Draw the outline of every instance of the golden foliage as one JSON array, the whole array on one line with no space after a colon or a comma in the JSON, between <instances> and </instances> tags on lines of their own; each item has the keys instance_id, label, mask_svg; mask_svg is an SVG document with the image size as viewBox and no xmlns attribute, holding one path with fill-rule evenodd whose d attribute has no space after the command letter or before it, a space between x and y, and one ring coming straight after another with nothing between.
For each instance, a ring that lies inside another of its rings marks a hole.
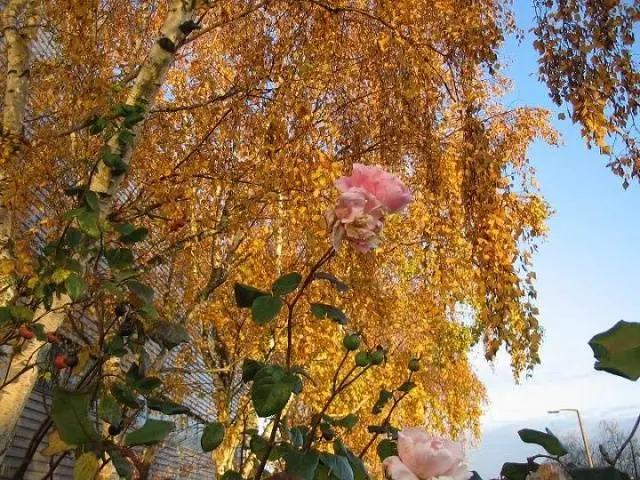
<instances>
[{"instance_id":1,"label":"golden foliage","mask_svg":"<svg viewBox=\"0 0 640 480\"><path fill-rule=\"evenodd\" d=\"M320 281L313 284L309 298L343 305L351 321L346 330L361 332L367 347L384 346L392 353L382 370L353 385L328 413L339 416L354 410L362 417L359 426L347 435L356 449L367 442L366 425L377 422L370 411L380 388L402 384L408 360L418 355L424 367L416 376L418 387L393 415L394 424L422 424L454 436L477 428L485 391L471 369L468 351L482 340L489 360L502 345L510 352L515 376L535 366L540 337L530 259L544 231L548 208L537 192L526 149L536 139L556 142L546 111L530 108L507 109L500 101L509 84L499 73L498 49L514 23L503 1L424 0L331 2L322 0L248 2L235 0L215 3L182 50L142 131L113 219L142 221L151 229L150 241L138 252L158 293L157 307L164 317L188 322L194 347L180 358L184 365L201 358L214 377L216 414L230 427L224 444L238 445L241 430L236 423L245 417L246 394L238 384L238 371L244 358L278 360L284 356L284 318L260 328L234 306L232 284L237 281L267 288L279 274L294 271L307 272L329 244L322 214L336 198L332 183L355 162L379 164L401 177L416 195L407 215L390 218L383 248L364 256L344 247L328 268L352 288L342 297ZM58 192L76 182L87 183L103 144L82 128L93 115L109 116L111 107L125 98L130 78L142 61L165 14L165 2L114 0L89 6L85 0L43 2L43 32L32 71L27 159L8 166L16 186L12 204L23 211L47 196L48 234L59 233L61 214L71 202ZM304 303L294 326L294 364L302 365L313 379L289 409L291 419L301 420L320 408L341 355L342 329L310 317ZM177 397L200 390L181 376L167 375Z\"/></svg>"}]
</instances>

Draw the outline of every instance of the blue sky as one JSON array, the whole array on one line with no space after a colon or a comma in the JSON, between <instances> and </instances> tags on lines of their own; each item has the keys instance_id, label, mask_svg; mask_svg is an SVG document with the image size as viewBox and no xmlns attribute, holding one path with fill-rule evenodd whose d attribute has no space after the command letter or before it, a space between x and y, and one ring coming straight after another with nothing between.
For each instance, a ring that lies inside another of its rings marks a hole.
<instances>
[{"instance_id":1,"label":"blue sky","mask_svg":"<svg viewBox=\"0 0 640 480\"><path fill-rule=\"evenodd\" d=\"M559 110L551 103L544 85L537 80L537 57L529 35L522 45L510 40L504 49L512 64L508 74L514 81L514 91L508 102L514 105L546 106L554 111L554 124L563 137L563 145L556 148L537 143L530 149L530 156L537 171L542 193L555 212L549 223L550 233L535 261L541 322L546 331L541 353L542 364L534 371L533 378L514 385L506 356L501 355L493 365L487 364L478 353L473 363L487 387L490 401L483 419L483 435L479 447L470 453L471 467L477 469L483 478L496 478L503 461L522 461L537 449L520 444L516 431L522 427L541 428L547 426L560 434L578 431L574 414L548 415L546 410L561 408L580 408L593 437L600 419L615 419L626 425L640 410L637 398L640 386L624 379L593 370L593 357L587 342L593 335L606 329L619 320L640 321L640 292L638 288L640 273L640 185L633 184L627 191L622 190L621 181L605 167L606 159L587 149L577 127L568 120L560 121L555 118ZM532 20L532 12L527 2L515 2L520 4L516 12L519 25L528 29Z\"/></svg>"}]
</instances>

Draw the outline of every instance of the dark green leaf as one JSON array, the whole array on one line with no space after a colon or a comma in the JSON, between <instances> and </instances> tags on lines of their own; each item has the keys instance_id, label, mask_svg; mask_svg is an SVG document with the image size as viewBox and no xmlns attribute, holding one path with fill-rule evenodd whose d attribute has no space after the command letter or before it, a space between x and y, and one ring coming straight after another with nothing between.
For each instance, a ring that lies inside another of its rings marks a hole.
<instances>
[{"instance_id":1,"label":"dark green leaf","mask_svg":"<svg viewBox=\"0 0 640 480\"><path fill-rule=\"evenodd\" d=\"M242 380L246 383L253 380L256 374L259 370L265 366L262 362L260 362L250 359L245 359L242 366Z\"/></svg>"},{"instance_id":2,"label":"dark green leaf","mask_svg":"<svg viewBox=\"0 0 640 480\"><path fill-rule=\"evenodd\" d=\"M364 463L362 459L357 456L352 452L346 448L340 439L336 439L334 442L334 451L336 454L347 458L352 469L354 476L354 480L370 480L370 478Z\"/></svg>"},{"instance_id":3,"label":"dark green leaf","mask_svg":"<svg viewBox=\"0 0 640 480\"><path fill-rule=\"evenodd\" d=\"M377 451L380 461L384 461L387 457L394 456L398 456L397 444L393 441L388 439L384 439L380 441L377 447Z\"/></svg>"},{"instance_id":4,"label":"dark green leaf","mask_svg":"<svg viewBox=\"0 0 640 480\"><path fill-rule=\"evenodd\" d=\"M123 129L119 132L118 137L118 142L122 145L126 145L132 142L135 136L132 131L131 131L127 129Z\"/></svg>"},{"instance_id":5,"label":"dark green leaf","mask_svg":"<svg viewBox=\"0 0 640 480\"><path fill-rule=\"evenodd\" d=\"M335 424L344 428L350 429L352 428L357 424L358 420L358 416L354 414L348 414L348 415L339 420L335 421Z\"/></svg>"},{"instance_id":6,"label":"dark green leaf","mask_svg":"<svg viewBox=\"0 0 640 480\"><path fill-rule=\"evenodd\" d=\"M406 381L397 389L404 392L409 392L415 388L417 386L415 382L407 381Z\"/></svg>"},{"instance_id":7,"label":"dark green leaf","mask_svg":"<svg viewBox=\"0 0 640 480\"><path fill-rule=\"evenodd\" d=\"M105 395L100 402L99 407L99 415L102 419L110 424L115 426L119 425L122 418L122 414L120 406L113 396Z\"/></svg>"},{"instance_id":8,"label":"dark green leaf","mask_svg":"<svg viewBox=\"0 0 640 480\"><path fill-rule=\"evenodd\" d=\"M80 244L82 237L82 232L74 227L69 227L65 235L65 240L67 245L71 248L76 248Z\"/></svg>"},{"instance_id":9,"label":"dark green leaf","mask_svg":"<svg viewBox=\"0 0 640 480\"><path fill-rule=\"evenodd\" d=\"M528 443L536 444L541 446L551 455L559 456L566 455L568 452L557 437L547 430L548 433L543 432L531 429L520 429L518 434L523 442Z\"/></svg>"},{"instance_id":10,"label":"dark green leaf","mask_svg":"<svg viewBox=\"0 0 640 480\"><path fill-rule=\"evenodd\" d=\"M189 408L167 400L163 400L155 397L151 397L147 399L147 404L148 408L153 410L158 411L166 415L188 414L191 412Z\"/></svg>"},{"instance_id":11,"label":"dark green leaf","mask_svg":"<svg viewBox=\"0 0 640 480\"><path fill-rule=\"evenodd\" d=\"M379 414L384 408L390 399L391 400L393 397L393 393L383 389L379 394L379 396L372 410L373 414Z\"/></svg>"},{"instance_id":12,"label":"dark green leaf","mask_svg":"<svg viewBox=\"0 0 640 480\"><path fill-rule=\"evenodd\" d=\"M102 156L104 164L111 169L116 173L121 173L127 170L128 166L123 160L121 156L112 152L110 148L107 145L103 150L103 154Z\"/></svg>"},{"instance_id":13,"label":"dark green leaf","mask_svg":"<svg viewBox=\"0 0 640 480\"><path fill-rule=\"evenodd\" d=\"M106 345L106 352L110 355L114 356L121 357L127 353L126 348L125 350L124 342L121 336L115 335Z\"/></svg>"},{"instance_id":14,"label":"dark green leaf","mask_svg":"<svg viewBox=\"0 0 640 480\"><path fill-rule=\"evenodd\" d=\"M110 456L116 471L120 478L124 478L126 480L132 480L134 473L134 467L132 463L127 459L120 454L117 450L109 450L109 456Z\"/></svg>"},{"instance_id":15,"label":"dark green leaf","mask_svg":"<svg viewBox=\"0 0 640 480\"><path fill-rule=\"evenodd\" d=\"M243 480L242 475L239 473L234 471L228 470L230 471L227 471L222 475L221 480Z\"/></svg>"},{"instance_id":16,"label":"dark green leaf","mask_svg":"<svg viewBox=\"0 0 640 480\"><path fill-rule=\"evenodd\" d=\"M347 458L323 452L320 452L320 462L329 468L331 474L339 480L354 480L354 474Z\"/></svg>"},{"instance_id":17,"label":"dark green leaf","mask_svg":"<svg viewBox=\"0 0 640 480\"><path fill-rule=\"evenodd\" d=\"M24 306L13 306L9 307L12 317L21 322L28 323L32 321L34 317L34 312L28 308Z\"/></svg>"},{"instance_id":18,"label":"dark green leaf","mask_svg":"<svg viewBox=\"0 0 640 480\"><path fill-rule=\"evenodd\" d=\"M136 409L143 405L143 401L138 398L130 389L123 385L119 384L116 384L111 387L111 392L114 397L121 403L128 407Z\"/></svg>"},{"instance_id":19,"label":"dark green leaf","mask_svg":"<svg viewBox=\"0 0 640 480\"><path fill-rule=\"evenodd\" d=\"M282 300L278 297L269 295L267 296L261 296L255 299L251 308L253 321L258 325L262 325L274 319L278 314L283 304Z\"/></svg>"},{"instance_id":20,"label":"dark green leaf","mask_svg":"<svg viewBox=\"0 0 640 480\"><path fill-rule=\"evenodd\" d=\"M126 236L132 233L135 229L135 227L130 223L123 223L121 224L116 224L115 227L117 231L122 235L120 236Z\"/></svg>"},{"instance_id":21,"label":"dark green leaf","mask_svg":"<svg viewBox=\"0 0 640 480\"><path fill-rule=\"evenodd\" d=\"M136 280L127 280L126 283L132 293L142 301L148 303L152 303L154 295L154 290L150 287Z\"/></svg>"},{"instance_id":22,"label":"dark green leaf","mask_svg":"<svg viewBox=\"0 0 640 480\"><path fill-rule=\"evenodd\" d=\"M305 442L309 429L307 426L298 426L290 429L290 440L292 445L296 448L301 448Z\"/></svg>"},{"instance_id":23,"label":"dark green leaf","mask_svg":"<svg viewBox=\"0 0 640 480\"><path fill-rule=\"evenodd\" d=\"M145 445L149 445L161 442L167 437L174 428L173 422L164 421L160 420L148 419L144 425L139 429L132 432L126 435L124 443L128 446Z\"/></svg>"},{"instance_id":24,"label":"dark green leaf","mask_svg":"<svg viewBox=\"0 0 640 480\"><path fill-rule=\"evenodd\" d=\"M90 237L95 238L100 238L100 229L98 225L98 213L93 211L88 211L84 209L76 216L80 230Z\"/></svg>"},{"instance_id":25,"label":"dark green leaf","mask_svg":"<svg viewBox=\"0 0 640 480\"><path fill-rule=\"evenodd\" d=\"M89 417L89 406L91 399L90 393L67 392L56 388L51 409L51 417L61 437L67 444L76 445L81 445L92 441L96 441L100 438L94 427L94 425Z\"/></svg>"},{"instance_id":26,"label":"dark green leaf","mask_svg":"<svg viewBox=\"0 0 640 480\"><path fill-rule=\"evenodd\" d=\"M190 338L189 333L183 325L165 320L161 320L156 322L149 333L149 337L155 342L170 350L180 345L188 342Z\"/></svg>"},{"instance_id":27,"label":"dark green leaf","mask_svg":"<svg viewBox=\"0 0 640 480\"><path fill-rule=\"evenodd\" d=\"M105 257L109 265L113 269L123 269L131 266L134 261L134 257L133 253L130 249L126 248L115 248L106 250Z\"/></svg>"},{"instance_id":28,"label":"dark green leaf","mask_svg":"<svg viewBox=\"0 0 640 480\"><path fill-rule=\"evenodd\" d=\"M277 280L273 283L272 288L274 295L278 295L283 296L288 294L294 291L298 286L302 280L302 275L296 272L293 272L282 276Z\"/></svg>"},{"instance_id":29,"label":"dark green leaf","mask_svg":"<svg viewBox=\"0 0 640 480\"><path fill-rule=\"evenodd\" d=\"M239 308L251 308L253 303L255 299L262 296L269 295L268 293L257 289L257 288L247 285L236 283L234 286L234 292L236 303Z\"/></svg>"},{"instance_id":30,"label":"dark green leaf","mask_svg":"<svg viewBox=\"0 0 640 480\"><path fill-rule=\"evenodd\" d=\"M610 329L594 336L589 342L596 359L595 369L600 370L629 379L634 381L640 378L640 323L620 321Z\"/></svg>"},{"instance_id":31,"label":"dark green leaf","mask_svg":"<svg viewBox=\"0 0 640 480\"><path fill-rule=\"evenodd\" d=\"M124 118L123 125L128 128L129 128L144 120L144 115L141 113L135 112L131 112L133 113L128 114L125 119Z\"/></svg>"},{"instance_id":32,"label":"dark green leaf","mask_svg":"<svg viewBox=\"0 0 640 480\"><path fill-rule=\"evenodd\" d=\"M108 124L107 120L105 118L101 117L96 117L91 124L89 128L89 133L92 135L97 135L105 129Z\"/></svg>"},{"instance_id":33,"label":"dark green leaf","mask_svg":"<svg viewBox=\"0 0 640 480\"><path fill-rule=\"evenodd\" d=\"M218 422L214 422L207 425L204 430L201 439L201 446L204 452L208 452L212 451L218 447L222 442L224 438L225 429L222 423Z\"/></svg>"},{"instance_id":34,"label":"dark green leaf","mask_svg":"<svg viewBox=\"0 0 640 480\"><path fill-rule=\"evenodd\" d=\"M142 228L137 228L127 234L122 234L119 240L126 244L132 244L143 241L147 237L149 232L147 228L141 227Z\"/></svg>"},{"instance_id":35,"label":"dark green leaf","mask_svg":"<svg viewBox=\"0 0 640 480\"><path fill-rule=\"evenodd\" d=\"M135 388L143 393L148 393L152 391L162 385L162 380L158 378L154 377L146 377L135 383Z\"/></svg>"},{"instance_id":36,"label":"dark green leaf","mask_svg":"<svg viewBox=\"0 0 640 480\"><path fill-rule=\"evenodd\" d=\"M299 476L304 480L313 480L318 464L320 458L318 452L312 450L308 452L292 451L284 455L284 458L286 462L286 466L285 471L290 474Z\"/></svg>"},{"instance_id":37,"label":"dark green leaf","mask_svg":"<svg viewBox=\"0 0 640 480\"><path fill-rule=\"evenodd\" d=\"M97 194L93 191L87 190L84 194L84 200L86 205L89 210L95 212L99 212L100 208L99 199Z\"/></svg>"},{"instance_id":38,"label":"dark green leaf","mask_svg":"<svg viewBox=\"0 0 640 480\"><path fill-rule=\"evenodd\" d=\"M1 307L0 308L0 327L10 324L14 322L14 319L11 313L11 309L8 307L3 306Z\"/></svg>"},{"instance_id":39,"label":"dark green leaf","mask_svg":"<svg viewBox=\"0 0 640 480\"><path fill-rule=\"evenodd\" d=\"M344 325L348 322L347 318L343 311L338 308L334 306L320 303L311 303L311 310L313 315L321 319L328 318L334 321L339 324Z\"/></svg>"},{"instance_id":40,"label":"dark green leaf","mask_svg":"<svg viewBox=\"0 0 640 480\"><path fill-rule=\"evenodd\" d=\"M286 376L282 368L275 366L266 366L257 372L251 389L252 401L257 414L261 417L268 417L275 414L280 411L286 406L291 394L291 384L284 380Z\"/></svg>"},{"instance_id":41,"label":"dark green leaf","mask_svg":"<svg viewBox=\"0 0 640 480\"><path fill-rule=\"evenodd\" d=\"M319 280L326 280L330 282L340 293L344 293L349 290L348 285L343 282L336 277L332 274L327 272L316 272L313 276L314 280L318 279Z\"/></svg>"},{"instance_id":42,"label":"dark green leaf","mask_svg":"<svg viewBox=\"0 0 640 480\"><path fill-rule=\"evenodd\" d=\"M534 463L518 463L508 462L503 465L500 474L501 478L505 478L508 480L525 480L530 472L537 471L538 465Z\"/></svg>"},{"instance_id":43,"label":"dark green leaf","mask_svg":"<svg viewBox=\"0 0 640 480\"><path fill-rule=\"evenodd\" d=\"M76 274L72 274L65 279L64 283L66 292L73 301L75 301L81 298L86 294L87 290L87 286L83 278Z\"/></svg>"},{"instance_id":44,"label":"dark green leaf","mask_svg":"<svg viewBox=\"0 0 640 480\"><path fill-rule=\"evenodd\" d=\"M251 452L255 454L258 458L262 458L266 452L268 448L268 441L258 434L251 435L250 444L249 443Z\"/></svg>"},{"instance_id":45,"label":"dark green leaf","mask_svg":"<svg viewBox=\"0 0 640 480\"><path fill-rule=\"evenodd\" d=\"M39 324L35 323L37 324L33 324L29 327L34 331L36 339L40 341L46 341L46 335L44 327L42 324Z\"/></svg>"}]
</instances>

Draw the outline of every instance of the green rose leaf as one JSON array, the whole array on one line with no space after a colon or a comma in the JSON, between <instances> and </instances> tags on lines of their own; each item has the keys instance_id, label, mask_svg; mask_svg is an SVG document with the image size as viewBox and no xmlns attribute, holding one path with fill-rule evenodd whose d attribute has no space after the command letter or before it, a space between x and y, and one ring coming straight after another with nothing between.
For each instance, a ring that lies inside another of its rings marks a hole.
<instances>
[{"instance_id":1,"label":"green rose leaf","mask_svg":"<svg viewBox=\"0 0 640 480\"><path fill-rule=\"evenodd\" d=\"M260 290L252 286L236 283L234 286L234 292L236 303L239 308L251 308L255 299L262 296L269 295L268 293Z\"/></svg>"},{"instance_id":2,"label":"green rose leaf","mask_svg":"<svg viewBox=\"0 0 640 480\"><path fill-rule=\"evenodd\" d=\"M114 397L121 403L127 406L127 407L136 409L141 407L143 403L131 390L123 385L119 384L116 384L111 387L111 392Z\"/></svg>"},{"instance_id":3,"label":"green rose leaf","mask_svg":"<svg viewBox=\"0 0 640 480\"><path fill-rule=\"evenodd\" d=\"M289 399L292 392L292 385L290 381L286 380L286 375L283 369L277 366L266 366L257 372L252 386L251 393L252 401L257 414L261 417L268 417L277 413L285 407Z\"/></svg>"},{"instance_id":4,"label":"green rose leaf","mask_svg":"<svg viewBox=\"0 0 640 480\"><path fill-rule=\"evenodd\" d=\"M99 238L101 233L98 224L98 213L93 211L83 209L79 211L76 217L80 230L90 237L95 238Z\"/></svg>"},{"instance_id":5,"label":"green rose leaf","mask_svg":"<svg viewBox=\"0 0 640 480\"><path fill-rule=\"evenodd\" d=\"M594 368L635 381L640 377L640 323L620 321L607 331L596 335L589 341L589 345L593 351L596 362Z\"/></svg>"},{"instance_id":6,"label":"green rose leaf","mask_svg":"<svg viewBox=\"0 0 640 480\"><path fill-rule=\"evenodd\" d=\"M311 303L311 311L314 316L321 319L328 318L334 321L339 324L344 325L348 324L348 320L344 312L338 308L334 306L320 303Z\"/></svg>"},{"instance_id":7,"label":"green rose leaf","mask_svg":"<svg viewBox=\"0 0 640 480\"><path fill-rule=\"evenodd\" d=\"M320 462L329 468L330 474L338 480L354 480L354 476L353 471L349 462L345 457L322 452L320 455Z\"/></svg>"},{"instance_id":8,"label":"green rose leaf","mask_svg":"<svg viewBox=\"0 0 640 480\"><path fill-rule=\"evenodd\" d=\"M284 457L286 463L285 472L295 475L304 480L314 480L314 478L319 461L320 456L319 456L318 452L312 450L308 452L292 451L285 454Z\"/></svg>"},{"instance_id":9,"label":"green rose leaf","mask_svg":"<svg viewBox=\"0 0 640 480\"><path fill-rule=\"evenodd\" d=\"M147 399L147 404L148 408L152 410L159 411L165 415L169 415L188 414L191 412L189 408L171 401L167 400L160 399L155 397L151 397Z\"/></svg>"},{"instance_id":10,"label":"green rose leaf","mask_svg":"<svg viewBox=\"0 0 640 480\"><path fill-rule=\"evenodd\" d=\"M126 283L131 291L137 298L146 303L152 303L155 294L154 290L150 287L136 280L127 280Z\"/></svg>"},{"instance_id":11,"label":"green rose leaf","mask_svg":"<svg viewBox=\"0 0 640 480\"><path fill-rule=\"evenodd\" d=\"M397 389L404 392L409 392L415 388L417 386L415 382L407 381L406 381Z\"/></svg>"},{"instance_id":12,"label":"green rose leaf","mask_svg":"<svg viewBox=\"0 0 640 480\"><path fill-rule=\"evenodd\" d=\"M221 480L243 480L242 475L236 471L228 470L222 475Z\"/></svg>"},{"instance_id":13,"label":"green rose leaf","mask_svg":"<svg viewBox=\"0 0 640 480\"><path fill-rule=\"evenodd\" d=\"M144 425L139 429L132 432L126 435L124 443L128 446L145 445L149 445L161 442L173 431L174 427L173 422L164 421L160 420L148 419Z\"/></svg>"},{"instance_id":14,"label":"green rose leaf","mask_svg":"<svg viewBox=\"0 0 640 480\"><path fill-rule=\"evenodd\" d=\"M120 270L129 267L133 264L134 260L133 252L127 248L115 248L106 250L105 257L110 268Z\"/></svg>"},{"instance_id":15,"label":"green rose leaf","mask_svg":"<svg viewBox=\"0 0 640 480\"><path fill-rule=\"evenodd\" d=\"M74 445L80 445L94 441L99 441L100 438L94 427L93 423L89 417L89 406L91 399L90 393L67 392L58 388L54 393L51 414L52 419L61 437L67 444Z\"/></svg>"},{"instance_id":16,"label":"green rose leaf","mask_svg":"<svg viewBox=\"0 0 640 480\"><path fill-rule=\"evenodd\" d=\"M332 274L327 272L316 272L313 276L313 280L325 280L330 282L336 290L337 290L341 293L345 293L349 290L349 286L347 284L340 280Z\"/></svg>"},{"instance_id":17,"label":"green rose leaf","mask_svg":"<svg viewBox=\"0 0 640 480\"><path fill-rule=\"evenodd\" d=\"M156 322L149 333L149 337L155 342L170 350L182 344L187 343L190 339L189 334L185 327L179 324L165 320L161 320Z\"/></svg>"},{"instance_id":18,"label":"green rose leaf","mask_svg":"<svg viewBox=\"0 0 640 480\"><path fill-rule=\"evenodd\" d=\"M214 422L207 425L204 429L201 439L201 446L204 452L208 452L212 451L220 445L224 439L224 435L225 431L223 424L219 422Z\"/></svg>"},{"instance_id":19,"label":"green rose leaf","mask_svg":"<svg viewBox=\"0 0 640 480\"><path fill-rule=\"evenodd\" d=\"M126 234L121 234L120 239L123 243L128 244L133 244L145 240L148 235L149 231L143 227L139 227L141 228L136 228L132 231Z\"/></svg>"},{"instance_id":20,"label":"green rose leaf","mask_svg":"<svg viewBox=\"0 0 640 480\"><path fill-rule=\"evenodd\" d=\"M64 280L65 289L70 298L75 301L81 298L86 294L87 290L87 285L83 278L76 274L71 274Z\"/></svg>"},{"instance_id":21,"label":"green rose leaf","mask_svg":"<svg viewBox=\"0 0 640 480\"><path fill-rule=\"evenodd\" d=\"M242 381L246 383L253 380L258 371L265 366L262 362L260 362L250 359L245 359L242 366Z\"/></svg>"},{"instance_id":22,"label":"green rose leaf","mask_svg":"<svg viewBox=\"0 0 640 480\"><path fill-rule=\"evenodd\" d=\"M370 477L368 473L364 463L362 459L355 455L355 454L345 447L341 440L337 439L334 442L334 452L338 455L345 457L348 461L352 469L354 476L354 480L370 480Z\"/></svg>"},{"instance_id":23,"label":"green rose leaf","mask_svg":"<svg viewBox=\"0 0 640 480\"><path fill-rule=\"evenodd\" d=\"M353 428L357 423L358 421L358 416L354 414L348 414L348 415L339 420L335 421L335 425L341 426L341 427L349 429Z\"/></svg>"},{"instance_id":24,"label":"green rose leaf","mask_svg":"<svg viewBox=\"0 0 640 480\"><path fill-rule=\"evenodd\" d=\"M265 324L274 319L278 315L283 304L282 300L278 297L269 295L265 296L261 296L255 299L251 307L252 317L253 320L256 324L261 325Z\"/></svg>"},{"instance_id":25,"label":"green rose leaf","mask_svg":"<svg viewBox=\"0 0 640 480\"><path fill-rule=\"evenodd\" d=\"M398 456L397 444L396 442L388 439L384 439L377 445L377 452L381 462L388 457L393 456Z\"/></svg>"},{"instance_id":26,"label":"green rose leaf","mask_svg":"<svg viewBox=\"0 0 640 480\"><path fill-rule=\"evenodd\" d=\"M523 442L535 444L542 446L550 455L561 456L566 455L568 452L557 437L547 429L547 433L531 429L520 429L518 434Z\"/></svg>"},{"instance_id":27,"label":"green rose leaf","mask_svg":"<svg viewBox=\"0 0 640 480\"><path fill-rule=\"evenodd\" d=\"M508 480L525 480L530 472L537 471L538 465L534 463L520 463L508 462L503 465L500 474L500 478L505 478Z\"/></svg>"},{"instance_id":28,"label":"green rose leaf","mask_svg":"<svg viewBox=\"0 0 640 480\"><path fill-rule=\"evenodd\" d=\"M134 467L132 463L126 458L121 455L117 450L109 450L109 455L111 459L115 469L118 474L120 478L124 478L126 480L132 480L134 473Z\"/></svg>"},{"instance_id":29,"label":"green rose leaf","mask_svg":"<svg viewBox=\"0 0 640 480\"><path fill-rule=\"evenodd\" d=\"M89 210L95 212L99 212L100 208L98 195L94 192L88 190L84 192L84 200L86 205Z\"/></svg>"},{"instance_id":30,"label":"green rose leaf","mask_svg":"<svg viewBox=\"0 0 640 480\"><path fill-rule=\"evenodd\" d=\"M294 272L282 276L272 284L272 292L276 295L283 296L288 294L294 291L298 286L302 280L302 274Z\"/></svg>"},{"instance_id":31,"label":"green rose leaf","mask_svg":"<svg viewBox=\"0 0 640 480\"><path fill-rule=\"evenodd\" d=\"M105 395L102 399L99 405L99 409L98 409L100 418L112 425L116 426L120 424L122 417L122 412L120 406L114 397L109 395Z\"/></svg>"}]
</instances>

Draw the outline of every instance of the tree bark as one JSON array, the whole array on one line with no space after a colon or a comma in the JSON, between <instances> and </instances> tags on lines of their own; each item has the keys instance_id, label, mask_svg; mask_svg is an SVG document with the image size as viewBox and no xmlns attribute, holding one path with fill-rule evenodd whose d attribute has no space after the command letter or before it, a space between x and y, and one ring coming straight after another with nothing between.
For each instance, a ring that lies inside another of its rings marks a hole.
<instances>
[{"instance_id":1,"label":"tree bark","mask_svg":"<svg viewBox=\"0 0 640 480\"><path fill-rule=\"evenodd\" d=\"M144 104L148 113L164 81L167 73L174 61L177 48L182 44L189 30L181 27L194 19L196 0L172 0L158 40L154 43L136 78L127 100L127 104L132 105ZM11 442L17 421L22 412L38 376L38 370L36 365L17 380L0 391L0 404L4 406L0 413L0 464ZM89 189L99 194L101 202L101 216L106 217L110 211L113 199L124 177L123 173L116 173L101 161L97 173L92 179ZM43 307L36 312L36 318L41 317L40 321L47 331L53 331L61 326L66 316L66 311L72 300L66 295L61 295L55 298L52 311L46 312ZM33 352L42 347L43 343L33 338L26 347L14 357L9 375L22 370L30 361ZM126 164L130 164L135 145L135 140L124 146L119 145L118 138L114 136L107 143L113 152L119 155ZM21 131L24 114L18 115L9 111L8 116L12 122L19 121ZM139 136L146 118L137 125L133 132ZM24 4L28 0L12 0L11 4ZM20 95L26 95L26 90L20 90Z\"/></svg>"}]
</instances>

